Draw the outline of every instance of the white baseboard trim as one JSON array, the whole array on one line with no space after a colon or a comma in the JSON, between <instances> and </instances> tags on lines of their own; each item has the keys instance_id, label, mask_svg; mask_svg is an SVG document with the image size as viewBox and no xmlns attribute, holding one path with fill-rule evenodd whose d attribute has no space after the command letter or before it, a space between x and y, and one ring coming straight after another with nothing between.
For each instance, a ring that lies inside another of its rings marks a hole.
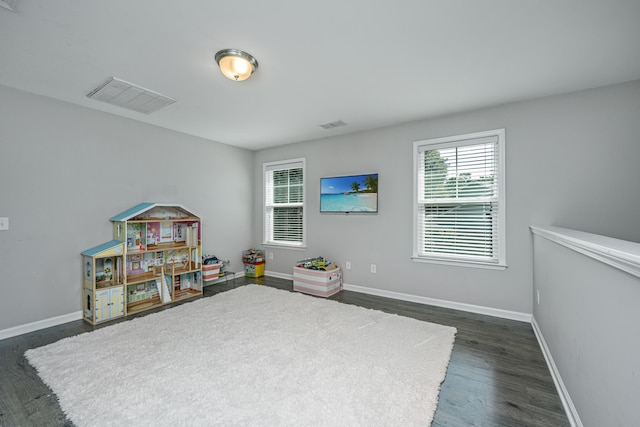
<instances>
[{"instance_id":1,"label":"white baseboard trim","mask_svg":"<svg viewBox=\"0 0 640 427\"><path fill-rule=\"evenodd\" d=\"M6 329L0 331L0 340L9 338L31 332L77 320L81 320L83 316L82 310L76 312L37 321L22 325L20 325Z\"/></svg>"},{"instance_id":2,"label":"white baseboard trim","mask_svg":"<svg viewBox=\"0 0 640 427\"><path fill-rule=\"evenodd\" d=\"M534 317L532 317L531 323L536 337L539 343L548 366L558 393L570 423L572 427L584 427L567 389L562 379L552 356L540 329Z\"/></svg>"},{"instance_id":3,"label":"white baseboard trim","mask_svg":"<svg viewBox=\"0 0 640 427\"><path fill-rule=\"evenodd\" d=\"M231 278L227 278L226 276L219 277L216 279L207 281L203 281L203 287L205 287L222 283L224 283L229 280L235 280L236 278L240 278L245 276L244 270L240 272L234 272L232 276L230 272L226 273L231 276Z\"/></svg>"},{"instance_id":4,"label":"white baseboard trim","mask_svg":"<svg viewBox=\"0 0 640 427\"><path fill-rule=\"evenodd\" d=\"M423 304L453 309L487 315L502 318L530 323L532 318L531 314L516 312L493 308L449 301L418 296L390 291L371 288L344 283L342 287L346 290L384 297ZM293 274L280 273L271 271L266 271L264 275L289 280L293 279Z\"/></svg>"},{"instance_id":5,"label":"white baseboard trim","mask_svg":"<svg viewBox=\"0 0 640 427\"><path fill-rule=\"evenodd\" d=\"M530 323L532 318L532 314L511 311L462 303L425 297L418 296L390 291L370 288L356 285L344 284L344 289L346 290L406 301L447 308L486 315L496 317Z\"/></svg>"},{"instance_id":6,"label":"white baseboard trim","mask_svg":"<svg viewBox=\"0 0 640 427\"><path fill-rule=\"evenodd\" d=\"M282 273L271 271L265 271L265 276L274 277L287 280L293 280L293 276L292 274Z\"/></svg>"}]
</instances>

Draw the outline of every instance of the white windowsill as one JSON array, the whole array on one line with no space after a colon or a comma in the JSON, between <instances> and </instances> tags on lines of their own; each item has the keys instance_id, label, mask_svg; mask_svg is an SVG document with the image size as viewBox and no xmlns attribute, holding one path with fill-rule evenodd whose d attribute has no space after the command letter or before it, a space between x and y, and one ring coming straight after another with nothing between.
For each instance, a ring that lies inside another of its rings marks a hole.
<instances>
[{"instance_id":1,"label":"white windowsill","mask_svg":"<svg viewBox=\"0 0 640 427\"><path fill-rule=\"evenodd\" d=\"M544 227L530 226L530 230L534 234L542 237L595 259L633 275L640 278L640 243L631 242L623 240L565 228L550 226Z\"/></svg>"},{"instance_id":2,"label":"white windowsill","mask_svg":"<svg viewBox=\"0 0 640 427\"><path fill-rule=\"evenodd\" d=\"M461 261L452 260L448 260L436 258L428 258L424 257L412 256L411 259L415 262L436 264L456 266L465 267L485 269L498 270L505 270L508 266L503 264L486 263L467 261L459 260Z\"/></svg>"},{"instance_id":3,"label":"white windowsill","mask_svg":"<svg viewBox=\"0 0 640 427\"><path fill-rule=\"evenodd\" d=\"M307 250L306 246L295 246L282 244L270 243L263 243L262 246L265 247L276 248L281 249L302 250Z\"/></svg>"}]
</instances>

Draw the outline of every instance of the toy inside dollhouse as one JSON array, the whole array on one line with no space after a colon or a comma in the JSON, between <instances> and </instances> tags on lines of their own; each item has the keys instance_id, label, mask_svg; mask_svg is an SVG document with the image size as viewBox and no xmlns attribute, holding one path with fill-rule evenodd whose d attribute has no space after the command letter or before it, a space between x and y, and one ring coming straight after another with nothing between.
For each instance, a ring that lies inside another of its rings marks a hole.
<instances>
[{"instance_id":1,"label":"toy inside dollhouse","mask_svg":"<svg viewBox=\"0 0 640 427\"><path fill-rule=\"evenodd\" d=\"M122 284L123 280L121 265L121 257L107 257L103 258L95 258L95 274L96 288L99 289Z\"/></svg>"},{"instance_id":2,"label":"toy inside dollhouse","mask_svg":"<svg viewBox=\"0 0 640 427\"><path fill-rule=\"evenodd\" d=\"M198 222L186 222L173 223L153 222L129 223L127 227L127 235L126 239L127 247L127 276L149 274L156 276L161 273L161 267L165 266L165 269L171 269L173 274L177 274L199 268L199 258L197 257L199 236Z\"/></svg>"},{"instance_id":3,"label":"toy inside dollhouse","mask_svg":"<svg viewBox=\"0 0 640 427\"><path fill-rule=\"evenodd\" d=\"M127 309L128 313L133 313L147 309L154 306L161 305L163 301L161 293L162 282L160 278L127 285L127 291L126 295L127 303Z\"/></svg>"},{"instance_id":4,"label":"toy inside dollhouse","mask_svg":"<svg viewBox=\"0 0 640 427\"><path fill-rule=\"evenodd\" d=\"M193 295L194 290L201 291L202 289L202 275L201 271L195 271L176 275L171 277L173 280L173 290L175 299L182 299Z\"/></svg>"},{"instance_id":5,"label":"toy inside dollhouse","mask_svg":"<svg viewBox=\"0 0 640 427\"><path fill-rule=\"evenodd\" d=\"M199 221L152 221L146 220L144 221L128 221L126 228L126 234L127 252L132 253L148 251L161 251L180 248L193 248L199 246L200 234L199 225ZM175 260L181 262L191 261L187 251L187 256L185 260Z\"/></svg>"}]
</instances>

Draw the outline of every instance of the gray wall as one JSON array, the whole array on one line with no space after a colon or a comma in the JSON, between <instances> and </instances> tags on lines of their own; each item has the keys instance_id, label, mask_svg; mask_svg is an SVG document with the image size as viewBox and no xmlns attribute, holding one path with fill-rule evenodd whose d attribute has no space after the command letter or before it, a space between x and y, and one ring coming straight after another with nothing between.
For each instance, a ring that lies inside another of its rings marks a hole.
<instances>
[{"instance_id":1,"label":"gray wall","mask_svg":"<svg viewBox=\"0 0 640 427\"><path fill-rule=\"evenodd\" d=\"M640 367L640 335L637 330L640 320L638 305L640 298L640 279L629 274L538 236L534 236L534 291L540 291L540 304L534 304L534 316L555 363L558 371L584 426L637 426L640 419L640 382L637 375Z\"/></svg>"},{"instance_id":2,"label":"gray wall","mask_svg":"<svg viewBox=\"0 0 640 427\"><path fill-rule=\"evenodd\" d=\"M629 83L485 109L370 131L283 146L256 152L254 167L254 245L262 243L262 162L298 157L307 157L307 250L270 249L275 259L267 261L267 271L291 275L294 261L305 257L322 255L342 265L349 259L354 269L345 272L345 282L349 284L524 313L532 313L532 246L529 224L562 226L629 240L640 241L637 213L640 209L639 185L640 169L637 165L640 155L640 80ZM412 262L412 141L499 128L506 128L507 254L508 270L500 271L417 263ZM379 172L379 214L370 216L319 215L319 177L369 172ZM377 275L369 272L370 263L377 264Z\"/></svg>"},{"instance_id":3,"label":"gray wall","mask_svg":"<svg viewBox=\"0 0 640 427\"><path fill-rule=\"evenodd\" d=\"M112 239L112 227L109 218L142 201L179 203L202 216L204 251L233 261L231 268L237 271L241 268L241 251L252 243L251 216L253 173L252 152L170 131L149 125L0 86L0 216L10 218L10 231L0 231L0 330L81 310L81 271L80 252Z\"/></svg>"},{"instance_id":4,"label":"gray wall","mask_svg":"<svg viewBox=\"0 0 640 427\"><path fill-rule=\"evenodd\" d=\"M342 265L349 259L354 267L344 275L347 283L356 285L532 314L532 247L528 224L557 225L640 242L640 229L637 225L640 146L640 80L630 83L481 110L345 136L283 146L254 153L0 86L0 216L10 217L10 231L0 231L0 330L56 316L81 310L80 252L111 238L109 217L141 201L177 202L185 205L204 217L205 251L233 260L238 270L241 249L262 243L262 162L298 157L307 157L308 247L305 251L274 249L266 270L290 275L296 259L322 254ZM410 259L412 252L412 141L497 128L507 129L507 271L496 271L413 263ZM380 173L380 214L372 216L319 215L319 177L362 172ZM369 274L369 263L377 263L378 274Z\"/></svg>"}]
</instances>

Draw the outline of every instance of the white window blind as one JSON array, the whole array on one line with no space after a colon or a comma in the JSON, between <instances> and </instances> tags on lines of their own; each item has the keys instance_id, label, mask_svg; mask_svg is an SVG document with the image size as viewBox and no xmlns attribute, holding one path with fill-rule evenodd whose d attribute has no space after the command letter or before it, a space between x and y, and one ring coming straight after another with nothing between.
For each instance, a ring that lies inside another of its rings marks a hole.
<instances>
[{"instance_id":1,"label":"white window blind","mask_svg":"<svg viewBox=\"0 0 640 427\"><path fill-rule=\"evenodd\" d=\"M416 171L416 207L415 220L416 238L415 257L428 259L491 264L504 264L504 225L503 162L504 130L500 130L415 143Z\"/></svg>"},{"instance_id":2,"label":"white window blind","mask_svg":"<svg viewBox=\"0 0 640 427\"><path fill-rule=\"evenodd\" d=\"M292 246L303 246L305 234L304 225L304 159L298 159L286 161L267 163L263 166L265 187L265 207L264 211L265 227L264 244L276 244Z\"/></svg>"}]
</instances>

